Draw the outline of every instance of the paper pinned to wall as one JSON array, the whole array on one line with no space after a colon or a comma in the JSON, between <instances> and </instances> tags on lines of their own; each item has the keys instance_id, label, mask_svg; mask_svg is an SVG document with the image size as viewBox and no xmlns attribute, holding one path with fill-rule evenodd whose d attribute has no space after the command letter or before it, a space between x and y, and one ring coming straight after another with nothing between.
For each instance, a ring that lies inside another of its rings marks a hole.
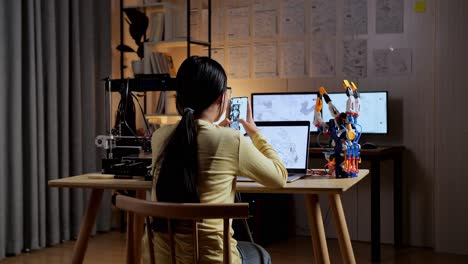
<instances>
[{"instance_id":1,"label":"paper pinned to wall","mask_svg":"<svg viewBox=\"0 0 468 264\"><path fill-rule=\"evenodd\" d=\"M228 7L245 7L249 6L249 4L251 0L226 0L225 2L225 6Z\"/></svg>"},{"instance_id":2,"label":"paper pinned to wall","mask_svg":"<svg viewBox=\"0 0 468 264\"><path fill-rule=\"evenodd\" d=\"M276 10L276 6L275 1L267 0L255 0L253 8L254 8L254 11L269 11Z\"/></svg>"},{"instance_id":3,"label":"paper pinned to wall","mask_svg":"<svg viewBox=\"0 0 468 264\"><path fill-rule=\"evenodd\" d=\"M228 40L236 40L245 39L249 38L250 34L249 13L249 7L237 7L233 8L228 8L228 20L227 24L228 28Z\"/></svg>"},{"instance_id":4,"label":"paper pinned to wall","mask_svg":"<svg viewBox=\"0 0 468 264\"><path fill-rule=\"evenodd\" d=\"M280 22L280 31L283 36L296 36L304 34L305 20L304 5L304 0L284 0L286 1L281 1L282 7Z\"/></svg>"},{"instance_id":5,"label":"paper pinned to wall","mask_svg":"<svg viewBox=\"0 0 468 264\"><path fill-rule=\"evenodd\" d=\"M332 36L336 35L336 0L311 0L310 21L310 30L313 35L332 35Z\"/></svg>"},{"instance_id":6,"label":"paper pinned to wall","mask_svg":"<svg viewBox=\"0 0 468 264\"><path fill-rule=\"evenodd\" d=\"M367 0L344 0L343 17L343 31L345 35L352 35L367 34L368 30L367 29L368 20L367 11Z\"/></svg>"},{"instance_id":7,"label":"paper pinned to wall","mask_svg":"<svg viewBox=\"0 0 468 264\"><path fill-rule=\"evenodd\" d=\"M277 48L275 44L267 44L265 45L256 45L254 48L255 59L254 68L255 78L260 78L277 77Z\"/></svg>"},{"instance_id":8,"label":"paper pinned to wall","mask_svg":"<svg viewBox=\"0 0 468 264\"><path fill-rule=\"evenodd\" d=\"M335 39L319 39L310 42L310 50L309 54L310 60L309 59L310 72L311 77L326 77L335 76L336 70L336 43Z\"/></svg>"},{"instance_id":9,"label":"paper pinned to wall","mask_svg":"<svg viewBox=\"0 0 468 264\"><path fill-rule=\"evenodd\" d=\"M225 64L224 55L225 55L224 48L212 48L211 53L211 58L218 62L219 63L225 68Z\"/></svg>"},{"instance_id":10,"label":"paper pinned to wall","mask_svg":"<svg viewBox=\"0 0 468 264\"><path fill-rule=\"evenodd\" d=\"M378 0L376 10L376 34L395 33L403 33L404 7L404 0Z\"/></svg>"},{"instance_id":11,"label":"paper pinned to wall","mask_svg":"<svg viewBox=\"0 0 468 264\"><path fill-rule=\"evenodd\" d=\"M291 42L289 43L282 43L280 47L281 73L281 77L294 77L303 76L305 72L305 64L304 59L305 55L304 48L304 42Z\"/></svg>"},{"instance_id":12,"label":"paper pinned to wall","mask_svg":"<svg viewBox=\"0 0 468 264\"><path fill-rule=\"evenodd\" d=\"M212 21L211 19L212 27L212 41L223 41L224 39L224 29L223 25L224 17L223 19L222 9L218 8L212 10ZM201 40L208 40L208 10L203 8L202 13L202 18L201 37L200 35Z\"/></svg>"},{"instance_id":13,"label":"paper pinned to wall","mask_svg":"<svg viewBox=\"0 0 468 264\"><path fill-rule=\"evenodd\" d=\"M408 48L400 48L396 49L390 48L392 49L374 49L373 54L374 70L376 75L381 76L388 76L409 75L412 71L412 49Z\"/></svg>"},{"instance_id":14,"label":"paper pinned to wall","mask_svg":"<svg viewBox=\"0 0 468 264\"><path fill-rule=\"evenodd\" d=\"M175 15L175 21L177 21L176 26L177 24L175 31L175 38L186 38L187 34L187 29L186 25L187 21L186 9L182 11L184 12L176 12ZM191 34L191 38L195 39L199 39L200 28L199 21L199 16L200 14L198 10L191 10L190 13L191 18L190 20Z\"/></svg>"},{"instance_id":15,"label":"paper pinned to wall","mask_svg":"<svg viewBox=\"0 0 468 264\"><path fill-rule=\"evenodd\" d=\"M236 79L246 79L250 77L250 59L251 55L249 46L241 46L237 47L233 47L229 48L229 57L228 59L229 63L228 72L229 78Z\"/></svg>"},{"instance_id":16,"label":"paper pinned to wall","mask_svg":"<svg viewBox=\"0 0 468 264\"><path fill-rule=\"evenodd\" d=\"M343 72L345 76L363 78L367 76L367 39L354 39L352 40L344 40L343 43L344 52L343 53Z\"/></svg>"},{"instance_id":17,"label":"paper pinned to wall","mask_svg":"<svg viewBox=\"0 0 468 264\"><path fill-rule=\"evenodd\" d=\"M254 20L254 36L257 38L273 38L276 34L276 11L274 10L272 11L255 11Z\"/></svg>"}]
</instances>

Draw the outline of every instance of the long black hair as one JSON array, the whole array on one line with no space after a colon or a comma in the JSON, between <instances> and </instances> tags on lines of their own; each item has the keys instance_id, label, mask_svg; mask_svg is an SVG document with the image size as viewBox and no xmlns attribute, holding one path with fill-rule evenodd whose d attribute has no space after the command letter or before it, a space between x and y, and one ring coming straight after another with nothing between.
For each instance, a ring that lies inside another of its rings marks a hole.
<instances>
[{"instance_id":1,"label":"long black hair","mask_svg":"<svg viewBox=\"0 0 468 264\"><path fill-rule=\"evenodd\" d=\"M197 128L195 120L200 114L214 103L220 96L224 96L226 89L227 78L224 70L220 64L213 60L207 57L192 56L186 59L179 68L176 78L177 100L176 98L177 110L182 118L172 134L156 162L156 166L159 167L159 174L156 186L156 193L158 201L167 202L190 203L195 203L200 202L199 196L197 188L198 164Z\"/></svg>"}]
</instances>

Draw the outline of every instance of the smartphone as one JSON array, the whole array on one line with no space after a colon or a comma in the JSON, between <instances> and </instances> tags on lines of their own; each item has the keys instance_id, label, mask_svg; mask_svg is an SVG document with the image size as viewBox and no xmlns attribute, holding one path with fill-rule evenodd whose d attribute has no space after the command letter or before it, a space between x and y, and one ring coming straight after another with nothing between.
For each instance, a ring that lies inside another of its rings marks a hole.
<instances>
[{"instance_id":1,"label":"smartphone","mask_svg":"<svg viewBox=\"0 0 468 264\"><path fill-rule=\"evenodd\" d=\"M246 120L247 118L247 110L248 98L246 97L236 97L231 99L230 106L230 119L232 123L230 128L233 128L240 131L243 136L246 132L241 124L240 125L239 119L243 119Z\"/></svg>"}]
</instances>

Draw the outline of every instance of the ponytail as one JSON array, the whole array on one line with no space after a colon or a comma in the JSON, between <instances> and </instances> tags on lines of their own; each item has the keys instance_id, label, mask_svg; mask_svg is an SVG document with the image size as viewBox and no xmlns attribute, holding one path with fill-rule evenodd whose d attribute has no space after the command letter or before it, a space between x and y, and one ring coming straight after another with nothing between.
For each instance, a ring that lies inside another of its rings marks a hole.
<instances>
[{"instance_id":1,"label":"ponytail","mask_svg":"<svg viewBox=\"0 0 468 264\"><path fill-rule=\"evenodd\" d=\"M197 187L198 164L197 143L197 128L194 117L194 110L190 108L185 108L181 120L175 129L163 151L156 162L160 165L159 176L156 185L156 190L157 200L163 202L188 203L200 203Z\"/></svg>"},{"instance_id":2,"label":"ponytail","mask_svg":"<svg viewBox=\"0 0 468 264\"><path fill-rule=\"evenodd\" d=\"M176 82L177 95L176 100L177 111L182 117L161 153L156 163L156 168L160 168L156 185L156 194L158 201L165 202L190 203L200 203L200 198L197 188L198 166L197 127L195 121L195 116L199 117L201 113L211 106L226 90L227 77L225 72L221 65L214 60L207 57L192 56L186 59L181 65L177 73Z\"/></svg>"}]
</instances>

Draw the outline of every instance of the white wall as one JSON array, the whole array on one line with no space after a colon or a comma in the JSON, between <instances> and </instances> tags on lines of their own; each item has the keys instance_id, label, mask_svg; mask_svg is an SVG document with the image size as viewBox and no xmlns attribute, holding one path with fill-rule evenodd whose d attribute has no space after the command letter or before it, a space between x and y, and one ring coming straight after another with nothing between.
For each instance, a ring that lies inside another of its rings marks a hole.
<instances>
[{"instance_id":1,"label":"white wall","mask_svg":"<svg viewBox=\"0 0 468 264\"><path fill-rule=\"evenodd\" d=\"M468 19L466 15L468 11L468 1L464 0L437 1L436 60L436 95L434 99L436 119L435 140L435 248L439 251L463 254L468 254L468 201L467 197L468 179L468 164L466 160L468 153L466 141L468 137L468 125L464 116L468 94L467 83L468 69L466 65L468 58Z\"/></svg>"}]
</instances>

